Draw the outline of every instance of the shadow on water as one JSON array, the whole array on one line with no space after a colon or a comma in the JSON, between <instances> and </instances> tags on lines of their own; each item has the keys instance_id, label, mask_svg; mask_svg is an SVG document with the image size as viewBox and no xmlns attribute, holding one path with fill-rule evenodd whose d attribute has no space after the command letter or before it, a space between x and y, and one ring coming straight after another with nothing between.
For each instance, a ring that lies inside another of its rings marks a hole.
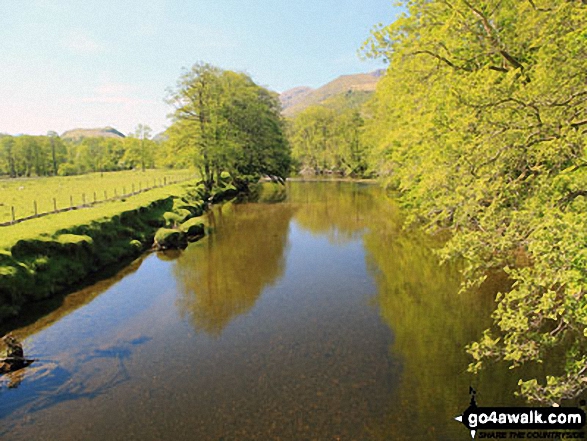
<instances>
[{"instance_id":1,"label":"shadow on water","mask_svg":"<svg viewBox=\"0 0 587 441\"><path fill-rule=\"evenodd\" d=\"M137 271L140 267L146 255L134 260L123 260L102 270L91 276L75 287L63 292L48 299L28 304L23 312L16 318L0 322L0 335L16 330L15 334L19 339L23 339L42 330L83 306L87 304L125 277Z\"/></svg>"}]
</instances>

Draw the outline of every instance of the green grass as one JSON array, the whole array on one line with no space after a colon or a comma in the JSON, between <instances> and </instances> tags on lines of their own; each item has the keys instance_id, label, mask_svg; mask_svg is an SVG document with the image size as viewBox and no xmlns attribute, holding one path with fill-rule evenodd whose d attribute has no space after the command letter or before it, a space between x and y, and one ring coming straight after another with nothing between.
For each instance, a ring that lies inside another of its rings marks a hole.
<instances>
[{"instance_id":1,"label":"green grass","mask_svg":"<svg viewBox=\"0 0 587 441\"><path fill-rule=\"evenodd\" d=\"M131 197L97 205L93 207L56 213L0 228L0 326L2 320L19 314L28 302L42 300L80 283L90 275L106 267L137 256L153 244L153 236L157 237L169 248L186 246L188 239L186 233L177 229L165 229L166 224L174 226L197 214L201 214L204 203L202 199L210 197L196 177L189 180L144 192ZM200 235L194 234L194 240Z\"/></svg>"},{"instance_id":2,"label":"green grass","mask_svg":"<svg viewBox=\"0 0 587 441\"><path fill-rule=\"evenodd\" d=\"M53 198L55 198L58 210L70 207L70 195L74 205L82 205L84 193L87 204L94 201L94 193L97 201L103 201L105 197L112 198L116 194L130 193L134 184L135 192L142 188L152 187L166 179L168 183L173 180L182 180L195 175L190 170L148 170L144 172L138 171L129 171L94 173L79 176L6 179L0 179L0 223L12 221L12 211L10 207L14 207L16 219L27 217L34 214L34 201L36 201L38 213L53 212L54 208ZM0 242L2 235L6 234L5 227L0 227ZM92 208L83 211L91 211L103 206L99 204ZM23 222L27 224L33 220Z\"/></svg>"},{"instance_id":3,"label":"green grass","mask_svg":"<svg viewBox=\"0 0 587 441\"><path fill-rule=\"evenodd\" d=\"M8 250L19 240L35 239L54 236L57 231L72 228L81 225L85 225L102 218L115 216L125 212L149 205L153 201L160 200L170 196L179 196L187 192L185 186L189 184L193 185L198 181L194 179L185 183L180 183L138 194L128 198L97 205L91 208L75 210L53 214L8 226L0 227L0 255L3 250Z\"/></svg>"}]
</instances>

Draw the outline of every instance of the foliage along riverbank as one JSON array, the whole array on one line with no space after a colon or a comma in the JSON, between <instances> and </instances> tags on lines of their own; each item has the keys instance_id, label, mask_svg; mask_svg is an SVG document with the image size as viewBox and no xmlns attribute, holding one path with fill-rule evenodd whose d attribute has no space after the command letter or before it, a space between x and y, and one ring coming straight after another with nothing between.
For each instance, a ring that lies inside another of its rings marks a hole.
<instances>
[{"instance_id":1,"label":"foliage along riverbank","mask_svg":"<svg viewBox=\"0 0 587 441\"><path fill-rule=\"evenodd\" d=\"M514 368L525 364L540 365L555 357L557 361L545 377L520 379L520 393L529 400L548 403L577 398L587 389L587 199L587 158L585 148L587 101L585 74L587 67L587 3L581 0L553 2L538 0L507 2L491 0L481 2L412 0L401 2L407 12L393 24L376 28L365 47L367 54L385 59L390 64L377 89L374 100L367 105L363 142L369 145L367 163L387 183L401 191L401 202L411 220L433 232L449 230L452 237L440 252L445 260L460 259L466 262L464 290L477 287L491 270L504 269L512 280L512 288L497 295L492 327L467 349L472 357L471 370L477 371L494 360L505 360Z\"/></svg>"},{"instance_id":2,"label":"foliage along riverbank","mask_svg":"<svg viewBox=\"0 0 587 441\"><path fill-rule=\"evenodd\" d=\"M155 242L160 250L187 246L188 239L201 237L204 233L204 222L201 217L208 201L217 202L235 195L236 189L225 178L211 193L195 181L174 185L113 203L94 209L62 213L4 228L5 233L0 241L0 321L17 315L28 302L41 300L79 284L90 275L113 264L137 257Z\"/></svg>"}]
</instances>

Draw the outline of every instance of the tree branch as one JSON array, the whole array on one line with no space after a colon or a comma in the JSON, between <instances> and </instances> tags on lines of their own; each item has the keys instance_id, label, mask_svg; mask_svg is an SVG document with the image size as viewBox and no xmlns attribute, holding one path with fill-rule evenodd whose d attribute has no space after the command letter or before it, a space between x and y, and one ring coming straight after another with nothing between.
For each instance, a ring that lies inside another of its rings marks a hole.
<instances>
[{"instance_id":1,"label":"tree branch","mask_svg":"<svg viewBox=\"0 0 587 441\"><path fill-rule=\"evenodd\" d=\"M413 55L427 54L443 62L452 68L458 70L464 70L470 72L471 72L471 69L466 67L458 66L456 65L446 58L433 52L429 50L422 50L418 51L412 52Z\"/></svg>"},{"instance_id":2,"label":"tree branch","mask_svg":"<svg viewBox=\"0 0 587 441\"><path fill-rule=\"evenodd\" d=\"M581 126L586 125L587 125L587 119L584 120L576 122L570 124L571 126L572 127L576 129Z\"/></svg>"},{"instance_id":3,"label":"tree branch","mask_svg":"<svg viewBox=\"0 0 587 441\"><path fill-rule=\"evenodd\" d=\"M473 6L466 0L462 0L465 5L470 9L472 13L480 19L484 29L491 43L494 48L512 67L516 68L523 69L523 65L514 57L510 53L504 49L502 44L497 36L498 32L496 30L491 24L486 16L478 9Z\"/></svg>"},{"instance_id":4,"label":"tree branch","mask_svg":"<svg viewBox=\"0 0 587 441\"><path fill-rule=\"evenodd\" d=\"M553 10L552 8L541 8L537 7L533 0L528 0L529 4L530 3L534 10L541 12L549 12Z\"/></svg>"}]
</instances>

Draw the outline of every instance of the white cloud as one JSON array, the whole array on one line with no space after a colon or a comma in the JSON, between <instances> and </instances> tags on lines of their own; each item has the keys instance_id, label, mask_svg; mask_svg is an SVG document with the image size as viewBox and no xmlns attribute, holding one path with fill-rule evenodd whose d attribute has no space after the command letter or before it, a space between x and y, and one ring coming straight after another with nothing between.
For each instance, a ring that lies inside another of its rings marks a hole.
<instances>
[{"instance_id":1,"label":"white cloud","mask_svg":"<svg viewBox=\"0 0 587 441\"><path fill-rule=\"evenodd\" d=\"M104 45L83 31L77 30L69 33L67 37L63 42L64 47L76 53L89 55L94 54L103 53L106 49Z\"/></svg>"},{"instance_id":2,"label":"white cloud","mask_svg":"<svg viewBox=\"0 0 587 441\"><path fill-rule=\"evenodd\" d=\"M140 97L140 88L133 84L117 82L104 82L96 87L91 95L81 98L80 102L86 104L113 104L121 106L127 110L132 110L137 107L142 106L151 106L159 104L157 100Z\"/></svg>"}]
</instances>

